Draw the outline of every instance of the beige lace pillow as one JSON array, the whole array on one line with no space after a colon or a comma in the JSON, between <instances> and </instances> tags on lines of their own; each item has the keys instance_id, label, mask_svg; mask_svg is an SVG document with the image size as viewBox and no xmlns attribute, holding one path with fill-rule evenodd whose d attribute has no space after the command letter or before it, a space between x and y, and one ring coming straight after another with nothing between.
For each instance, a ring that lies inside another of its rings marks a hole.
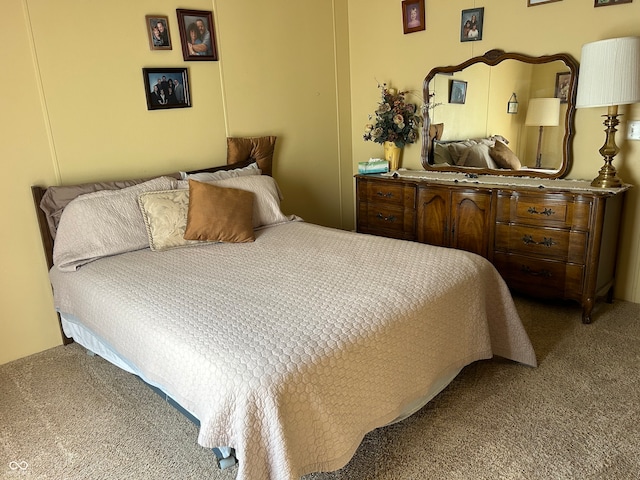
<instances>
[{"instance_id":1,"label":"beige lace pillow","mask_svg":"<svg viewBox=\"0 0 640 480\"><path fill-rule=\"evenodd\" d=\"M139 205L145 222L151 250L158 251L194 244L198 244L203 242L184 239L189 203L189 190L185 189L173 190L143 193L138 198Z\"/></svg>"}]
</instances>

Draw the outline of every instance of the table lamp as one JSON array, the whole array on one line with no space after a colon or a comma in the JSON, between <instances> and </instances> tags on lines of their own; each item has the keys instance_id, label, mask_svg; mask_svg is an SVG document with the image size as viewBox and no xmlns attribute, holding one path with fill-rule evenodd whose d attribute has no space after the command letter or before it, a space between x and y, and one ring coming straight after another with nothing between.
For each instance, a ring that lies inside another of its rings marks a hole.
<instances>
[{"instance_id":1,"label":"table lamp","mask_svg":"<svg viewBox=\"0 0 640 480\"><path fill-rule=\"evenodd\" d=\"M536 161L535 168L541 168L542 160L542 155L541 151L543 130L543 126L558 126L559 122L560 98L532 98L529 101L525 123L526 126L539 126L539 133L537 146Z\"/></svg>"},{"instance_id":2,"label":"table lamp","mask_svg":"<svg viewBox=\"0 0 640 480\"><path fill-rule=\"evenodd\" d=\"M608 111L604 122L606 135L605 143L599 150L605 162L598 175L590 184L595 187L608 188L620 187L622 183L618 177L612 162L619 149L615 142L616 127L619 123L618 116L618 106L640 102L640 37L626 37L603 40L586 44L582 46L581 61L576 103L576 108L597 107L608 107Z\"/></svg>"}]
</instances>

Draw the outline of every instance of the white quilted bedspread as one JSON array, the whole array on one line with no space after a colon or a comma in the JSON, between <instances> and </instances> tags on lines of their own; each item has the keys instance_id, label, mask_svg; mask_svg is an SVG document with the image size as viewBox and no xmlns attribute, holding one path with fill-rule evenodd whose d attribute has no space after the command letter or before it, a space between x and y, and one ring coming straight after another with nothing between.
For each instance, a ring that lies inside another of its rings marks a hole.
<instances>
[{"instance_id":1,"label":"white quilted bedspread","mask_svg":"<svg viewBox=\"0 0 640 480\"><path fill-rule=\"evenodd\" d=\"M201 420L198 442L205 447L234 446L239 462L237 480L296 479L309 472L334 470L346 465L367 432L392 420L414 399L425 394L439 374L497 354L534 367L535 355L504 282L490 263L478 256L461 251L341 231L298 221L258 230L255 243L203 245L160 252L142 250L97 260L73 272L51 271L57 309L81 319L97 335L138 368L146 380L162 387L167 393Z\"/></svg>"}]
</instances>

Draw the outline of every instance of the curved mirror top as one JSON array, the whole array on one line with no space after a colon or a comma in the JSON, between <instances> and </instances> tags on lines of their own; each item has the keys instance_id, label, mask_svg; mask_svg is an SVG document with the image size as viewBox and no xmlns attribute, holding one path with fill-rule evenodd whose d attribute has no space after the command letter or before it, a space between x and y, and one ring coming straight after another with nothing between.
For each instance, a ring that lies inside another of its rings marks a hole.
<instances>
[{"instance_id":1,"label":"curved mirror top","mask_svg":"<svg viewBox=\"0 0 640 480\"><path fill-rule=\"evenodd\" d=\"M466 173L559 178L567 174L572 158L572 143L578 70L578 63L567 53L536 57L493 50L482 56L472 58L460 65L433 68L424 81L424 117L422 155L422 165L427 170L453 171Z\"/></svg>"}]
</instances>

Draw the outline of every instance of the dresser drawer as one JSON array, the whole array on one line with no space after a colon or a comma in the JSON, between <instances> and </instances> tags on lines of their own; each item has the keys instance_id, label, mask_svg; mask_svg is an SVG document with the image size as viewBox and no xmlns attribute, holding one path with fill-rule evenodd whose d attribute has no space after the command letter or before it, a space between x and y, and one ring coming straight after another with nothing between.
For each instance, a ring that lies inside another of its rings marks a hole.
<instances>
[{"instance_id":1,"label":"dresser drawer","mask_svg":"<svg viewBox=\"0 0 640 480\"><path fill-rule=\"evenodd\" d=\"M550 259L581 264L585 262L588 234L584 232L553 228L544 228L513 224L496 224L495 249L499 251L511 253L518 253L526 255L533 255Z\"/></svg>"},{"instance_id":2,"label":"dresser drawer","mask_svg":"<svg viewBox=\"0 0 640 480\"><path fill-rule=\"evenodd\" d=\"M361 190L359 187L359 200L379 204L392 205L409 208L415 208L416 188L414 185L410 185L388 181L366 181Z\"/></svg>"},{"instance_id":3,"label":"dresser drawer","mask_svg":"<svg viewBox=\"0 0 640 480\"><path fill-rule=\"evenodd\" d=\"M584 266L582 265L552 261L512 254L496 253L494 257L494 265L503 277L510 288L533 295L552 298L566 298L581 299L582 289L584 274Z\"/></svg>"},{"instance_id":4,"label":"dresser drawer","mask_svg":"<svg viewBox=\"0 0 640 480\"><path fill-rule=\"evenodd\" d=\"M561 227L585 230L589 229L589 221L592 204L588 199L568 194L552 194L530 195L511 192L499 192L498 196L496 221L500 221L552 227Z\"/></svg>"},{"instance_id":5,"label":"dresser drawer","mask_svg":"<svg viewBox=\"0 0 640 480\"><path fill-rule=\"evenodd\" d=\"M360 201L358 216L358 231L362 233L368 233L402 239L414 240L415 236L415 214L413 210L409 210L399 207L390 206L382 204L367 204Z\"/></svg>"}]
</instances>

